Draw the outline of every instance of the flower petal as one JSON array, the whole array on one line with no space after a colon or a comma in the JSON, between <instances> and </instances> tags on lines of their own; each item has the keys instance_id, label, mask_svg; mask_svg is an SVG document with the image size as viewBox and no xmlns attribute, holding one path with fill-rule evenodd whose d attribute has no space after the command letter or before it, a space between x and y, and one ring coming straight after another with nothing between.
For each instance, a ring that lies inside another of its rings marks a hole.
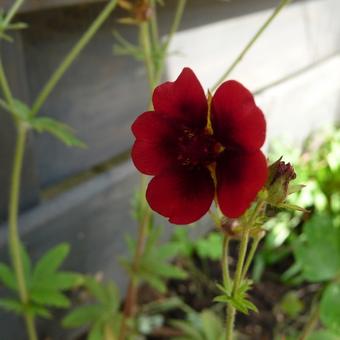
<instances>
[{"instance_id":1,"label":"flower petal","mask_svg":"<svg viewBox=\"0 0 340 340\"><path fill-rule=\"evenodd\" d=\"M205 128L207 121L207 113L208 109L207 100L203 89L199 81L193 71L189 68L184 68L178 78L173 82L167 82L155 88L153 95L153 103L155 111L160 113L172 119L178 120L190 127Z\"/></svg>"},{"instance_id":2,"label":"flower petal","mask_svg":"<svg viewBox=\"0 0 340 340\"><path fill-rule=\"evenodd\" d=\"M208 169L204 168L197 170L189 170L178 168L172 168L151 179L148 186L146 196L148 202L152 209L164 216L168 218L171 223L178 224L189 224L194 222L201 218L210 208L214 195L214 183Z\"/></svg>"},{"instance_id":3,"label":"flower petal","mask_svg":"<svg viewBox=\"0 0 340 340\"><path fill-rule=\"evenodd\" d=\"M265 140L266 130L266 124L264 116L261 110L256 106L253 95L241 84L236 81L231 80L223 83L217 90L213 97L211 107L211 120L213 129L217 139L225 146L240 147L246 150L250 151L258 149L262 146Z\"/></svg>"},{"instance_id":4,"label":"flower petal","mask_svg":"<svg viewBox=\"0 0 340 340\"><path fill-rule=\"evenodd\" d=\"M147 175L156 175L169 166L169 164L176 162L175 155L174 156L175 148L174 139L176 136L175 128L170 124L159 114L153 111L149 111L142 114L136 119L131 128L136 138L131 154L133 162L138 170Z\"/></svg>"},{"instance_id":5,"label":"flower petal","mask_svg":"<svg viewBox=\"0 0 340 340\"><path fill-rule=\"evenodd\" d=\"M252 153L225 151L221 154L216 166L217 190L217 197L220 209L226 217L234 218L238 217L244 213L256 197L257 194L264 185L266 181L268 172L266 159L262 152L259 150Z\"/></svg>"}]
</instances>

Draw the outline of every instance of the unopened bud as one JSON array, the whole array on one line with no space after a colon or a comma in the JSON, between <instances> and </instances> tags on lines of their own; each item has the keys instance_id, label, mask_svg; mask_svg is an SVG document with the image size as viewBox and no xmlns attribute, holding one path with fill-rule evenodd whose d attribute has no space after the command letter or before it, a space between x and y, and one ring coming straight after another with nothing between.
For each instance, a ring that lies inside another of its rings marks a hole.
<instances>
[{"instance_id":1,"label":"unopened bud","mask_svg":"<svg viewBox=\"0 0 340 340\"><path fill-rule=\"evenodd\" d=\"M296 178L296 174L292 165L281 160L282 157L269 166L269 174L268 179L266 184L267 194L268 192L267 202L275 206L279 205L285 201L289 193L289 183Z\"/></svg>"}]
</instances>

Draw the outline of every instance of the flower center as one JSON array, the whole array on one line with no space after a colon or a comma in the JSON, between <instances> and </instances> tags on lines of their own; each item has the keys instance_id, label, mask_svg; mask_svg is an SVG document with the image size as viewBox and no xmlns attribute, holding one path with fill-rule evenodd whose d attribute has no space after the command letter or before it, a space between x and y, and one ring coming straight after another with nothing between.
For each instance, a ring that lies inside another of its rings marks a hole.
<instances>
[{"instance_id":1,"label":"flower center","mask_svg":"<svg viewBox=\"0 0 340 340\"><path fill-rule=\"evenodd\" d=\"M222 145L216 141L216 139L206 130L197 131L187 128L182 129L182 133L178 139L178 154L177 159L181 165L189 167L206 166L216 161L218 155L223 149Z\"/></svg>"}]
</instances>

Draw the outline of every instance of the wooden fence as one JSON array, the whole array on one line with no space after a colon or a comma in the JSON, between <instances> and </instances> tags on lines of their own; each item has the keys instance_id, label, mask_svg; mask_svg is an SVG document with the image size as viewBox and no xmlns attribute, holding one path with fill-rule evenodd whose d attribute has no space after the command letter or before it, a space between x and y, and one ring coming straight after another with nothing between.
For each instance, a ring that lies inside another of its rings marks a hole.
<instances>
[{"instance_id":1,"label":"wooden fence","mask_svg":"<svg viewBox=\"0 0 340 340\"><path fill-rule=\"evenodd\" d=\"M30 134L25 157L21 205L20 230L25 244L34 260L54 244L66 241L72 245L72 252L66 264L68 268L92 273L102 271L115 278L124 291L125 279L116 261L118 256L125 253L124 234L135 232L135 225L130 215L130 202L133 191L138 182L138 176L126 156L132 142L130 127L132 121L147 106L148 92L145 72L142 65L128 58L112 55L113 38L111 30L116 29L131 41L137 37L135 28L116 24L121 12L117 11L103 27L67 73L44 105L42 114L56 118L72 126L89 147L84 150L70 149L46 134ZM308 0L296 2L285 10L258 42L233 75L257 94L257 101L267 114L269 140L283 136L297 143L313 129L339 118L340 104L340 2L336 0ZM208 0L190 0L180 32L176 35L171 50L175 52L167 61L167 78L174 79L183 66L190 66L196 71L206 87L210 86L235 57L257 28L262 24L278 1L270 0L236 0L228 2ZM21 19L29 24L29 28L15 35L15 44L1 45L6 70L14 92L18 98L31 102L55 67L103 6L103 2L92 0L31 0L22 8ZM11 120L7 113L0 111L0 212L0 260L7 260L6 233L6 208L15 134ZM10 315L0 312L0 340L24 339L20 321ZM161 28L164 32L169 25L173 11L173 1L160 12ZM54 323L42 323L41 333L52 335L53 339L65 339ZM12 1L0 1L1 6L8 6Z\"/></svg>"}]
</instances>

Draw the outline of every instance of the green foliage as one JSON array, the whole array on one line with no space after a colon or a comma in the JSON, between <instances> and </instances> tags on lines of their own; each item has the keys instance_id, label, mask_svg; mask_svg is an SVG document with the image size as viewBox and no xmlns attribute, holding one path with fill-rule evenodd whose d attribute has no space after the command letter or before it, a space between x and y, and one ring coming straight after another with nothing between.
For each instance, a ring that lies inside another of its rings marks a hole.
<instances>
[{"instance_id":1,"label":"green foliage","mask_svg":"<svg viewBox=\"0 0 340 340\"><path fill-rule=\"evenodd\" d=\"M294 245L294 251L296 260L300 265L302 270L302 274L305 279L312 282L318 282L330 280L340 274L340 230L339 226L331 216L324 214L322 215L315 215L308 221L304 224L303 233Z\"/></svg>"},{"instance_id":2,"label":"green foliage","mask_svg":"<svg viewBox=\"0 0 340 340\"><path fill-rule=\"evenodd\" d=\"M23 305L20 301L14 298L6 298L0 300L0 307L6 310L19 314L27 313L40 316L48 319L51 315L48 309L49 307L68 308L71 303L64 293L65 291L75 287L82 283L82 276L71 272L59 271L61 265L69 253L70 249L67 244L61 244L48 251L45 255L41 257L33 268L29 257L24 247L21 247L21 255L24 268L26 283L28 289L29 301L28 305ZM18 296L17 282L13 270L5 264L0 263L0 281L10 290Z\"/></svg>"},{"instance_id":3,"label":"green foliage","mask_svg":"<svg viewBox=\"0 0 340 340\"><path fill-rule=\"evenodd\" d=\"M119 311L119 302L120 302L118 289L113 282L103 283L98 282L93 278L89 277L85 279L84 284L91 296L95 298L96 303L78 307L71 312L64 318L62 323L65 328L75 328L83 326L88 326L90 329L88 337L89 340L100 340L105 339L105 336L111 335L113 339L118 334L121 318Z\"/></svg>"},{"instance_id":4,"label":"green foliage","mask_svg":"<svg viewBox=\"0 0 340 340\"><path fill-rule=\"evenodd\" d=\"M247 299L247 291L251 289L252 283L248 280L244 280L236 292L232 294L224 287L218 284L217 285L218 289L224 294L222 294L214 298L214 302L220 302L230 304L237 310L244 314L248 315L250 310L256 312L258 312L257 308L252 302Z\"/></svg>"},{"instance_id":5,"label":"green foliage","mask_svg":"<svg viewBox=\"0 0 340 340\"><path fill-rule=\"evenodd\" d=\"M212 311L207 309L199 313L191 311L188 315L187 320L175 320L171 322L172 325L184 334L178 337L174 337L174 340L220 340L224 339L224 329L223 324L219 317Z\"/></svg>"},{"instance_id":6,"label":"green foliage","mask_svg":"<svg viewBox=\"0 0 340 340\"><path fill-rule=\"evenodd\" d=\"M320 305L320 318L323 324L330 330L339 336L340 336L340 307L339 309L340 303L340 282L335 282L326 287L326 288L322 295Z\"/></svg>"},{"instance_id":7,"label":"green foliage","mask_svg":"<svg viewBox=\"0 0 340 340\"><path fill-rule=\"evenodd\" d=\"M194 247L197 253L200 258L213 260L217 261L221 258L221 254L222 244L223 243L221 233L214 232L210 232L205 238L201 238L196 241Z\"/></svg>"},{"instance_id":8,"label":"green foliage","mask_svg":"<svg viewBox=\"0 0 340 340\"><path fill-rule=\"evenodd\" d=\"M174 231L172 237L171 242L176 244L179 249L179 255L185 257L190 257L195 254L204 260L206 259L210 260L215 261L219 260L221 256L222 242L222 234L214 231L210 232L206 235L195 240L190 238L189 232L189 228L179 228Z\"/></svg>"},{"instance_id":9,"label":"green foliage","mask_svg":"<svg viewBox=\"0 0 340 340\"><path fill-rule=\"evenodd\" d=\"M165 279L185 279L187 276L186 272L182 269L171 264L170 260L178 255L179 249L178 245L174 243L159 244L159 239L162 231L162 227L154 227L151 221L149 234L147 240L143 254L139 259L137 268L133 267L133 260L122 259L121 262L131 275L135 275L139 281L144 281L160 292L165 293L166 291ZM127 236L127 242L131 257L133 259L136 249L136 242Z\"/></svg>"}]
</instances>

